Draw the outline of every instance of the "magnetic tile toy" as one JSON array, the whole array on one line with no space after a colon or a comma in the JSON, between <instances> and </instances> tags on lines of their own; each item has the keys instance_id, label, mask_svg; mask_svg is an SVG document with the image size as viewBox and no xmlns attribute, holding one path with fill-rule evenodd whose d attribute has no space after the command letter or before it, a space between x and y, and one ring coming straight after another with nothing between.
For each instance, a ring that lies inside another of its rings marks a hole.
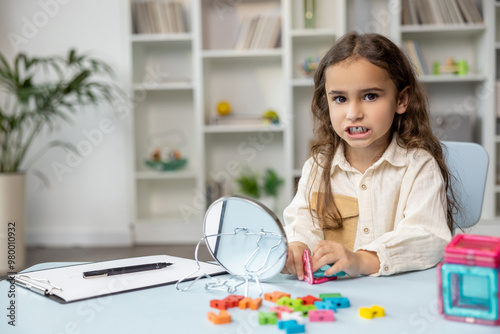
<instances>
[{"instance_id":1,"label":"magnetic tile toy","mask_svg":"<svg viewBox=\"0 0 500 334\"><path fill-rule=\"evenodd\" d=\"M330 266L324 266L316 271L317 272L312 272L311 256L306 248L303 253L303 257L302 257L304 268L304 280L310 284L318 284L337 279L336 277L345 275L345 272L340 272L334 275L328 276L327 277L324 272L330 268Z\"/></svg>"},{"instance_id":2,"label":"magnetic tile toy","mask_svg":"<svg viewBox=\"0 0 500 334\"><path fill-rule=\"evenodd\" d=\"M499 311L500 307L500 238L488 236L460 234L455 236L445 249L444 262L440 263L437 267L439 287L439 311L449 320L492 325L500 325Z\"/></svg>"}]
</instances>

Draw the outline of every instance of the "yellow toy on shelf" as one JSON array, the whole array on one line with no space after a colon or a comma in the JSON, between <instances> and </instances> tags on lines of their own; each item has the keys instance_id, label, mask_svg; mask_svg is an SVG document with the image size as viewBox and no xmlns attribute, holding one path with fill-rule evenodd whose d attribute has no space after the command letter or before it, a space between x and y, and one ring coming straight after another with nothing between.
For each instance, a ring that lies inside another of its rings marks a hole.
<instances>
[{"instance_id":1,"label":"yellow toy on shelf","mask_svg":"<svg viewBox=\"0 0 500 334\"><path fill-rule=\"evenodd\" d=\"M460 75L462 76L467 74L468 70L468 66L466 61L465 60L455 61L453 57L450 57L446 59L445 63L442 67L439 62L434 62L433 67L433 71L434 75L445 74L455 74Z\"/></svg>"},{"instance_id":2,"label":"yellow toy on shelf","mask_svg":"<svg viewBox=\"0 0 500 334\"><path fill-rule=\"evenodd\" d=\"M228 101L222 100L217 105L217 111L218 115L223 116L229 115L232 111L232 109L231 105Z\"/></svg>"}]
</instances>

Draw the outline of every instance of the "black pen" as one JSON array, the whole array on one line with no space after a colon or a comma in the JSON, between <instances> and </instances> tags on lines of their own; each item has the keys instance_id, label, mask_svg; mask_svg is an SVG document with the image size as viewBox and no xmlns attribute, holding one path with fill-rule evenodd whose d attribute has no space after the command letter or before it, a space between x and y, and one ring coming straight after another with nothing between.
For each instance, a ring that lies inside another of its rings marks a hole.
<instances>
[{"instance_id":1,"label":"black pen","mask_svg":"<svg viewBox=\"0 0 500 334\"><path fill-rule=\"evenodd\" d=\"M158 262L160 263L155 263L138 265L122 267L113 268L84 272L83 275L84 278L90 278L105 277L109 276L125 274L130 273L139 272L152 270L166 268L174 263Z\"/></svg>"}]
</instances>

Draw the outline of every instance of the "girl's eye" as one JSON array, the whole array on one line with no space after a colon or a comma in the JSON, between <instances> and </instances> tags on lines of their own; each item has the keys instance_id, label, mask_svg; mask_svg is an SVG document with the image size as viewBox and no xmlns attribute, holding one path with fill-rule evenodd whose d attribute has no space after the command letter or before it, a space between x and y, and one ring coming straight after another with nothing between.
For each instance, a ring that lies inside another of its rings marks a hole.
<instances>
[{"instance_id":1,"label":"girl's eye","mask_svg":"<svg viewBox=\"0 0 500 334\"><path fill-rule=\"evenodd\" d=\"M365 100L370 101L376 100L377 97L379 97L375 94L370 93L365 95Z\"/></svg>"},{"instance_id":2,"label":"girl's eye","mask_svg":"<svg viewBox=\"0 0 500 334\"><path fill-rule=\"evenodd\" d=\"M338 103L342 103L346 102L346 98L342 96L338 96L333 99L334 101L334 102Z\"/></svg>"}]
</instances>

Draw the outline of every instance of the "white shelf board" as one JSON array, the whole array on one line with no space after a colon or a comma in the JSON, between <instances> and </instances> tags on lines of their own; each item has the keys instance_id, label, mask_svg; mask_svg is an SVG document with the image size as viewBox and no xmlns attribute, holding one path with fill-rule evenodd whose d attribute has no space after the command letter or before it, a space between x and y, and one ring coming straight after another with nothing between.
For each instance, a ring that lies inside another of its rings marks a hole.
<instances>
[{"instance_id":1,"label":"white shelf board","mask_svg":"<svg viewBox=\"0 0 500 334\"><path fill-rule=\"evenodd\" d=\"M283 55L282 49L260 49L240 50L236 50L230 49L232 50L204 50L202 53L203 58L209 59L232 58L238 58L261 57L269 57L273 58L280 57Z\"/></svg>"},{"instance_id":2,"label":"white shelf board","mask_svg":"<svg viewBox=\"0 0 500 334\"><path fill-rule=\"evenodd\" d=\"M486 30L486 25L482 24L466 24L444 25L434 25L401 25L401 33L406 34L417 34L422 33L426 34L431 33L439 33L441 37L444 34L458 34L462 35L477 34L482 32Z\"/></svg>"},{"instance_id":3,"label":"white shelf board","mask_svg":"<svg viewBox=\"0 0 500 334\"><path fill-rule=\"evenodd\" d=\"M177 33L175 34L133 34L131 37L131 41L134 43L144 43L167 42L172 41L177 42L183 41L187 42L191 42L194 36L190 33Z\"/></svg>"},{"instance_id":4,"label":"white shelf board","mask_svg":"<svg viewBox=\"0 0 500 334\"><path fill-rule=\"evenodd\" d=\"M314 37L335 37L336 35L335 31L331 29L293 29L290 34L294 38L309 37L313 38Z\"/></svg>"},{"instance_id":5,"label":"white shelf board","mask_svg":"<svg viewBox=\"0 0 500 334\"><path fill-rule=\"evenodd\" d=\"M456 75L452 74L448 74L434 75L423 75L418 79L422 82L427 83L441 83L464 82L481 82L487 80L486 76L477 74L470 74L463 76Z\"/></svg>"},{"instance_id":6,"label":"white shelf board","mask_svg":"<svg viewBox=\"0 0 500 334\"><path fill-rule=\"evenodd\" d=\"M254 132L279 132L284 131L284 125L261 125L253 124L245 125L239 124L237 125L206 125L204 128L205 133L231 133Z\"/></svg>"},{"instance_id":7,"label":"white shelf board","mask_svg":"<svg viewBox=\"0 0 500 334\"><path fill-rule=\"evenodd\" d=\"M190 170L164 171L155 171L152 170L148 171L136 171L135 175L137 180L161 180L176 179L174 180L183 179L192 179L196 178L196 173Z\"/></svg>"},{"instance_id":8,"label":"white shelf board","mask_svg":"<svg viewBox=\"0 0 500 334\"><path fill-rule=\"evenodd\" d=\"M140 91L144 90L148 91L152 91L175 90L190 90L194 88L194 84L190 81L176 81L178 82L155 83L135 83L133 87L135 91Z\"/></svg>"},{"instance_id":9,"label":"white shelf board","mask_svg":"<svg viewBox=\"0 0 500 334\"><path fill-rule=\"evenodd\" d=\"M298 78L292 80L292 86L295 87L312 87L314 86L314 82L313 78Z\"/></svg>"}]
</instances>

